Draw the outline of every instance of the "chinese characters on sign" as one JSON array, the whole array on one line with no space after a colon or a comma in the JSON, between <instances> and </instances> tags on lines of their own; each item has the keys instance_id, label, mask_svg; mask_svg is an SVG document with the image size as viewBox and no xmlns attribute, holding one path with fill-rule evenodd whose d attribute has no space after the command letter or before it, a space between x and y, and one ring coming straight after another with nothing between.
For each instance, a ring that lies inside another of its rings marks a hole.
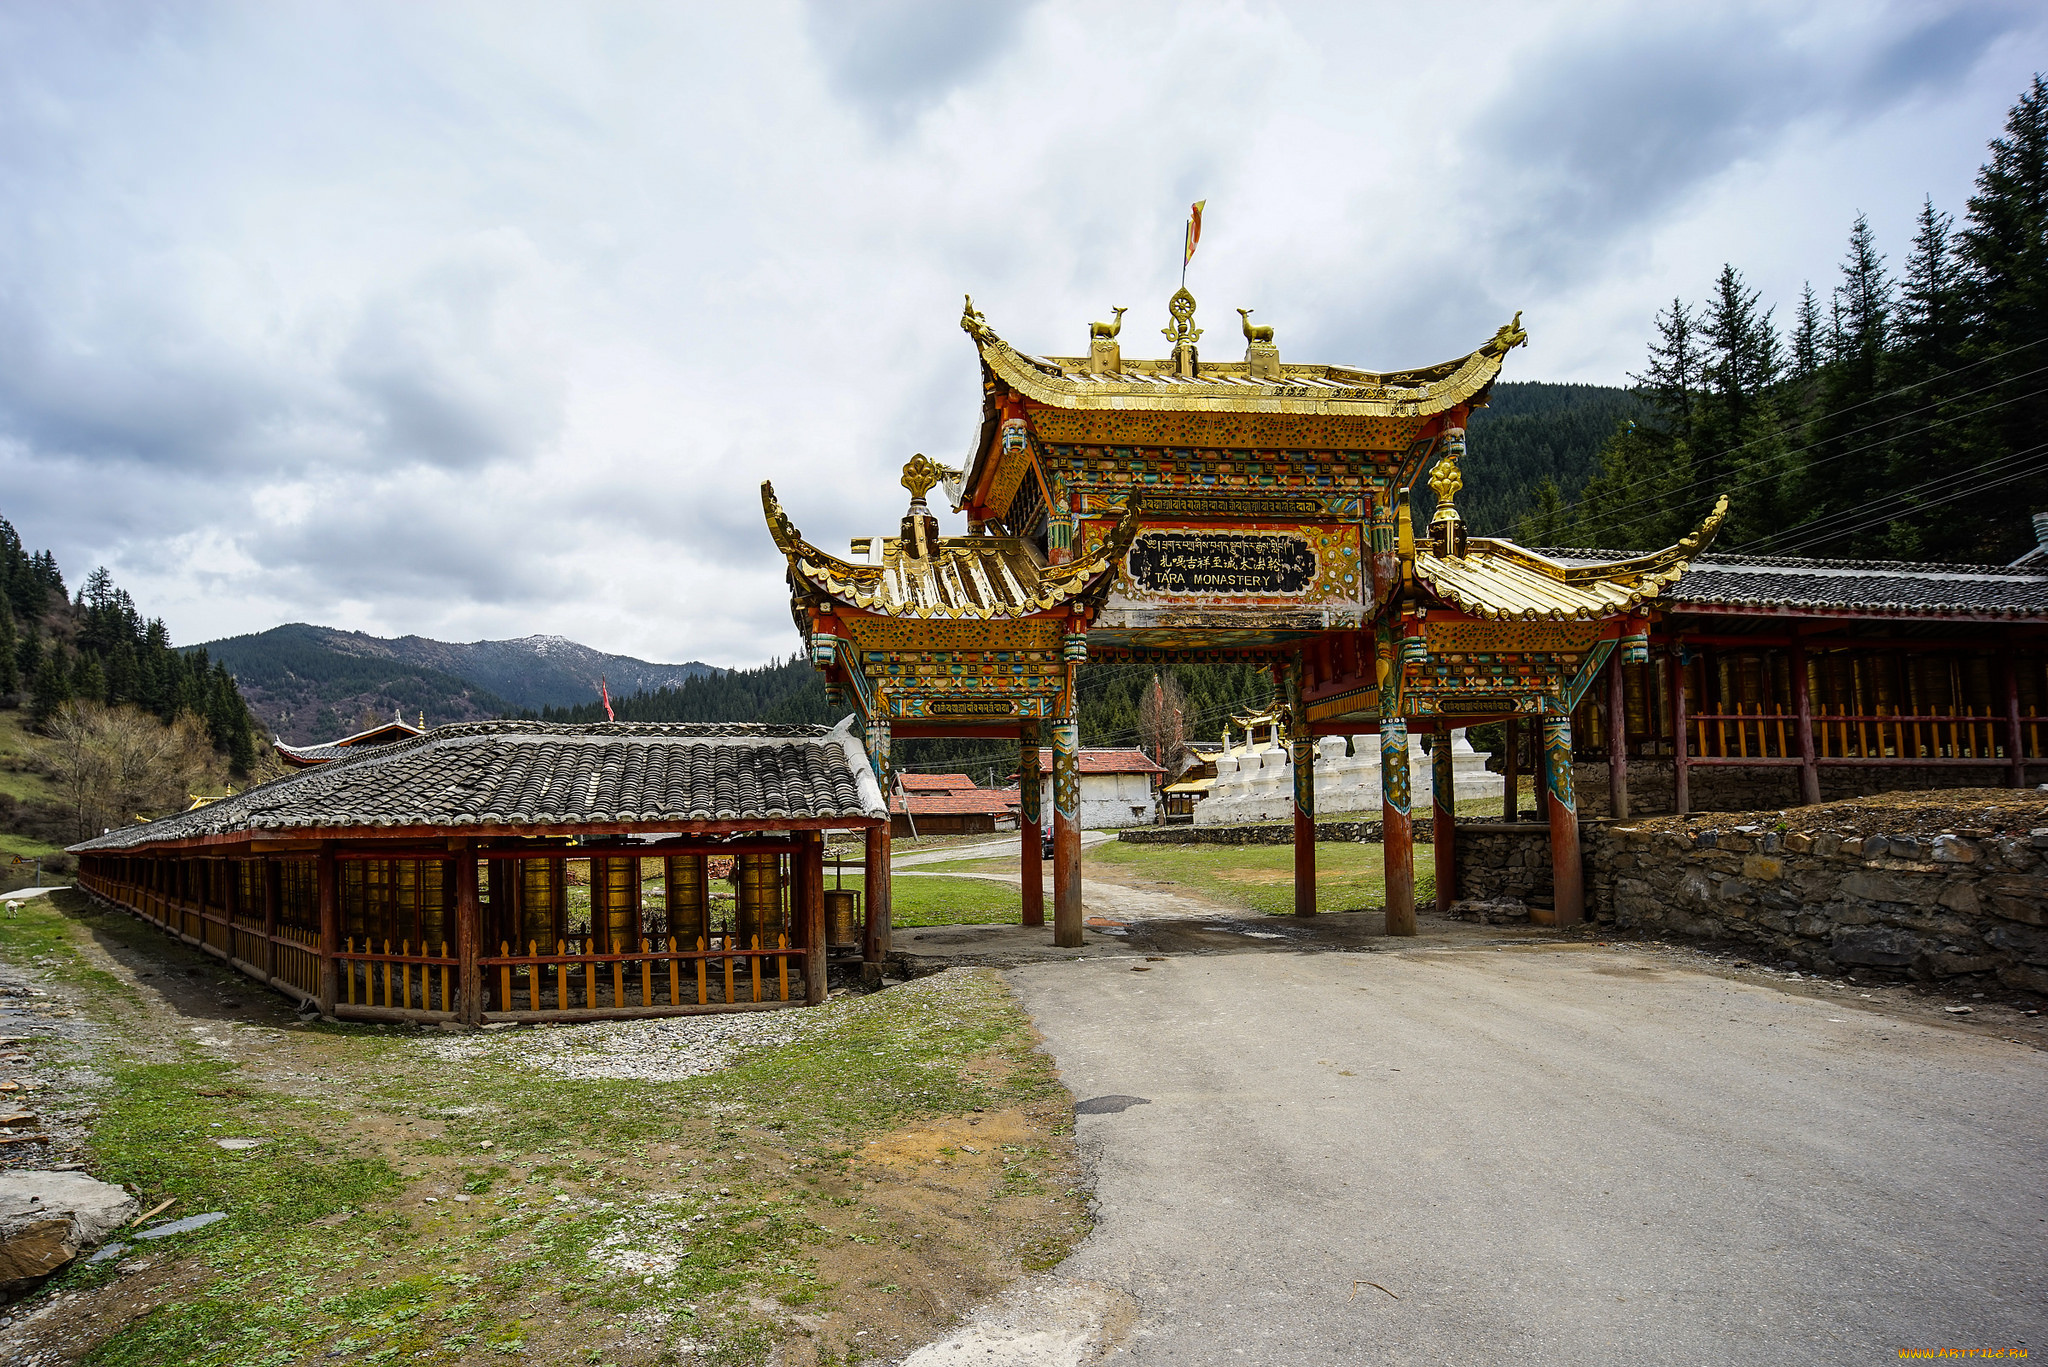
<instances>
[{"instance_id":1,"label":"chinese characters on sign","mask_svg":"<svg viewBox=\"0 0 2048 1367\"><path fill-rule=\"evenodd\" d=\"M1304 594L1315 581L1316 558L1305 538L1284 533L1163 531L1142 533L1136 538L1128 557L1130 577L1141 591L1156 594L1251 597Z\"/></svg>"}]
</instances>

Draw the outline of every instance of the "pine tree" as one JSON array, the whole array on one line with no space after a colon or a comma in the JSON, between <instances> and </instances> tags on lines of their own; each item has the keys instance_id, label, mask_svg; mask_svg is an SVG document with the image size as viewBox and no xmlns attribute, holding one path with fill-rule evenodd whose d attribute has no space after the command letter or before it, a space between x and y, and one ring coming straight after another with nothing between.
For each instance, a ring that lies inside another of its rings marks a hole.
<instances>
[{"instance_id":1,"label":"pine tree","mask_svg":"<svg viewBox=\"0 0 2048 1367\"><path fill-rule=\"evenodd\" d=\"M38 728L42 728L71 697L70 680L57 651L51 650L43 653L33 681L30 714L31 723Z\"/></svg>"},{"instance_id":2,"label":"pine tree","mask_svg":"<svg viewBox=\"0 0 2048 1367\"><path fill-rule=\"evenodd\" d=\"M1818 303L1811 284L1807 282L1803 287L1792 338L1791 379L1802 385L1812 380L1821 366L1821 340Z\"/></svg>"},{"instance_id":3,"label":"pine tree","mask_svg":"<svg viewBox=\"0 0 2048 1367\"><path fill-rule=\"evenodd\" d=\"M1883 554L1900 559L1953 558L1970 553L1970 528L1955 517L1938 515L1924 505L1939 492L1916 495L1905 491L1969 467L1974 443L1966 419L1969 400L1960 405L1942 402L1942 379L1961 365L1966 332L1961 268L1953 248L1950 217L1936 210L1929 196L1924 203L1899 291L1894 339L1885 372L1886 389L1896 392L1894 438L1885 456L1891 488L1899 491L1882 508L1890 515L1883 532Z\"/></svg>"},{"instance_id":4,"label":"pine tree","mask_svg":"<svg viewBox=\"0 0 2048 1367\"><path fill-rule=\"evenodd\" d=\"M1970 360L1989 362L1972 379L1999 385L1977 401L2001 401L1979 424L1974 450L1989 479L2022 478L2000 485L1999 496L1988 504L1999 515L1983 521L1977 546L1984 557L2001 561L2019 553L2032 541L2024 518L2013 511L2048 508L2048 454L2036 448L2048 437L2048 395L2040 394L2038 378L2022 376L2048 361L2048 214L2048 85L2038 73L2028 91L2010 111L2003 136L1990 143L1990 158L1980 170L1958 246L1966 268L1965 295L1971 334L1963 349Z\"/></svg>"},{"instance_id":5,"label":"pine tree","mask_svg":"<svg viewBox=\"0 0 2048 1367\"><path fill-rule=\"evenodd\" d=\"M1779 381L1784 364L1771 310L1758 311L1759 292L1747 288L1738 270L1725 264L1699 328L1707 357L1702 371L1705 389L1698 406L1697 434L1698 450L1691 469L1692 488L1681 506L1687 521L1695 519L1722 493L1735 494L1735 535L1741 536L1746 524L1758 531L1773 529L1778 512L1775 482L1780 475L1771 453L1751 451L1752 444L1765 440L1777 424L1767 398ZM1771 422L1758 422L1768 412Z\"/></svg>"},{"instance_id":6,"label":"pine tree","mask_svg":"<svg viewBox=\"0 0 2048 1367\"><path fill-rule=\"evenodd\" d=\"M20 676L17 659L18 643L13 613L4 594L0 594L0 695L13 695L20 690Z\"/></svg>"}]
</instances>

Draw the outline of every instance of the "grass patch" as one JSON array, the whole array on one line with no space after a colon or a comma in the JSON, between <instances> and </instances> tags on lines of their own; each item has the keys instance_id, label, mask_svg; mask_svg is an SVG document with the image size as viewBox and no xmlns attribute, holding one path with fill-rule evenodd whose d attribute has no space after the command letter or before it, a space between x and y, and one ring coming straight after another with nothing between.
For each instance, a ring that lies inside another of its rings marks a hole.
<instances>
[{"instance_id":1,"label":"grass patch","mask_svg":"<svg viewBox=\"0 0 2048 1367\"><path fill-rule=\"evenodd\" d=\"M1252 846L1158 845L1117 842L1094 847L1084 857L1083 883L1092 869L1121 881L1177 886L1212 901L1272 915L1291 914L1294 908L1293 850L1288 846ZM1317 909L1326 913L1384 908L1385 894L1382 846L1351 843L1321 843L1316 846ZM1415 852L1418 901L1434 896L1433 869L1429 847L1419 844Z\"/></svg>"},{"instance_id":2,"label":"grass patch","mask_svg":"<svg viewBox=\"0 0 2048 1367\"><path fill-rule=\"evenodd\" d=\"M1021 893L1018 885L981 878L959 877L902 871L891 882L891 922L894 927L909 928L967 924L1021 924ZM990 868L1001 868L999 861L986 861Z\"/></svg>"},{"instance_id":3,"label":"grass patch","mask_svg":"<svg viewBox=\"0 0 2048 1367\"><path fill-rule=\"evenodd\" d=\"M54 982L102 1027L91 1061L98 1118L88 1145L93 1175L132 1186L147 1208L175 1196L162 1220L220 1210L227 1220L138 1249L159 1271L123 1276L115 1263L72 1267L44 1293L76 1315L158 1278L164 1303L113 1331L77 1329L68 1344L88 1366L288 1364L319 1359L417 1363L658 1361L665 1339L690 1338L713 1363L760 1363L793 1332L773 1306L843 1314L857 1329L875 1277L908 1286L935 1245L913 1238L856 1157L866 1142L906 1127L1065 1098L1049 1060L1037 1053L1027 1019L992 975L835 1002L810 1014L804 1041L745 1052L723 1071L677 1081L567 1079L518 1062L536 1031L467 1037L481 1052L453 1063L436 1053L449 1036L356 1026L208 1025L225 1050L186 1036L193 1019L92 964L87 936L121 939L162 959L161 981L182 986L197 955L67 891L0 922L0 954ZM1086 1229L1052 1127L1041 1127L997 1175L994 1194L1035 1210L1011 1244L1029 1267L1057 1263ZM826 1277L818 1258L871 1248L875 1271ZM993 1206L961 1208L961 1230L986 1228ZM258 1149L222 1150L218 1138L263 1138ZM666 1325L653 1340L632 1337L634 1324Z\"/></svg>"}]
</instances>

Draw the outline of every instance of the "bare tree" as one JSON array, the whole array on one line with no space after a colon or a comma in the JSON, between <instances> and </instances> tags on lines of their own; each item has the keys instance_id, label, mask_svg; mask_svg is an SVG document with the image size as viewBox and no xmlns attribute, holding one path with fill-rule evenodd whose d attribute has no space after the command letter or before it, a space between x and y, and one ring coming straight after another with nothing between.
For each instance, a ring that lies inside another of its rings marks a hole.
<instances>
[{"instance_id":1,"label":"bare tree","mask_svg":"<svg viewBox=\"0 0 2048 1367\"><path fill-rule=\"evenodd\" d=\"M1139 729L1142 746L1155 762L1172 774L1185 749L1184 723L1185 698L1177 679L1170 673L1161 670L1141 697L1139 712Z\"/></svg>"},{"instance_id":2,"label":"bare tree","mask_svg":"<svg viewBox=\"0 0 2048 1367\"><path fill-rule=\"evenodd\" d=\"M80 839L140 818L155 817L184 808L194 791L212 791L225 780L204 723L190 712L168 725L131 706L111 707L87 702L72 702L61 707L48 724L49 740L40 748L75 818Z\"/></svg>"}]
</instances>

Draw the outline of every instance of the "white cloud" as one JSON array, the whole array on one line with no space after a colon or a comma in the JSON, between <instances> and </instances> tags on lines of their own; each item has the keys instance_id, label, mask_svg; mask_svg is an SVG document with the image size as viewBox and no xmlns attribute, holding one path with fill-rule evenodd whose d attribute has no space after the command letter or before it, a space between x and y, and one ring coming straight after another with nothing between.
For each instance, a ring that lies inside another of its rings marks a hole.
<instances>
[{"instance_id":1,"label":"white cloud","mask_svg":"<svg viewBox=\"0 0 2048 1367\"><path fill-rule=\"evenodd\" d=\"M1577 4L1461 10L1246 4L961 6L896 0L865 6L192 8L152 17L74 6L0 13L0 511L77 577L101 561L185 642L296 620L460 638L554 632L640 656L748 663L794 647L780 565L759 523L757 482L770 476L804 529L825 545L892 525L902 509L894 471L915 450L957 460L978 422L978 370L955 323L964 291L1020 346L1071 353L1113 303L1131 307L1124 340L1142 355L1163 319L1186 203L1209 199L1207 232L1191 278L1212 343L1231 351L1233 307L1254 306L1290 356L1384 367L1466 352L1519 307L1533 335L1513 377L1615 381L1637 363L1650 311L1674 294L1698 296L1729 259L1787 310L1803 278L1825 285L1852 214L1866 209L1895 254L1922 192L1954 210L2042 44L2044 23L2024 8L1827 5L1702 13Z\"/></svg>"}]
</instances>

